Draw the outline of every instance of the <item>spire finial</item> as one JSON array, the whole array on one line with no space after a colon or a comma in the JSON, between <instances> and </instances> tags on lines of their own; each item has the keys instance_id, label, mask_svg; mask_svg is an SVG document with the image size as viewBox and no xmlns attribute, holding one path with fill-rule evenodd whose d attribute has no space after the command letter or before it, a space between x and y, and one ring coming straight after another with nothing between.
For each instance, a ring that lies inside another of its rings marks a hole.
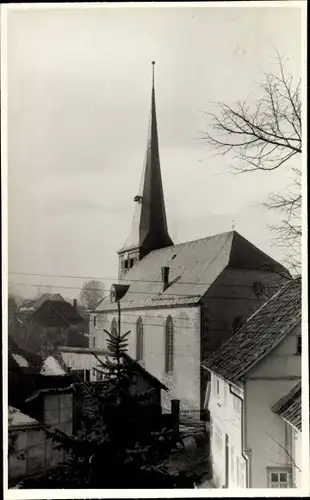
<instances>
[{"instance_id":1,"label":"spire finial","mask_svg":"<svg viewBox=\"0 0 310 500\"><path fill-rule=\"evenodd\" d=\"M154 88L154 77L155 65L155 61L152 61L152 82Z\"/></svg>"}]
</instances>

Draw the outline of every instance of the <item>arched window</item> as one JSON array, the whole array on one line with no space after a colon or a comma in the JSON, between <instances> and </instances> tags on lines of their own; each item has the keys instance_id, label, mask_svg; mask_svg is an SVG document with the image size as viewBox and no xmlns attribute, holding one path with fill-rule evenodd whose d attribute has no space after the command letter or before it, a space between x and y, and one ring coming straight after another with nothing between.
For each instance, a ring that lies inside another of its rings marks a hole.
<instances>
[{"instance_id":1,"label":"arched window","mask_svg":"<svg viewBox=\"0 0 310 500\"><path fill-rule=\"evenodd\" d=\"M117 323L115 318L113 318L111 325L111 334L113 337L117 337L118 336L118 332Z\"/></svg>"},{"instance_id":2,"label":"arched window","mask_svg":"<svg viewBox=\"0 0 310 500\"><path fill-rule=\"evenodd\" d=\"M173 367L174 347L174 329L173 320L171 316L168 316L168 317L165 324L165 372L168 373L173 371Z\"/></svg>"},{"instance_id":3,"label":"arched window","mask_svg":"<svg viewBox=\"0 0 310 500\"><path fill-rule=\"evenodd\" d=\"M143 318L139 317L136 324L136 359L139 360L143 360L143 349L144 345L143 338L143 324L142 319Z\"/></svg>"}]
</instances>

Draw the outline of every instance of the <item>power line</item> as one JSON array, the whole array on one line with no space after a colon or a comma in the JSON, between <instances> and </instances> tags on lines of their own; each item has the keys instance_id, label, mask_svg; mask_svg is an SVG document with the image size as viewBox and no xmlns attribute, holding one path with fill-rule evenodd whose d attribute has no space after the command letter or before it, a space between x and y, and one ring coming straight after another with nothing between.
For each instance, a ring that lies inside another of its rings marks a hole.
<instances>
[{"instance_id":1,"label":"power line","mask_svg":"<svg viewBox=\"0 0 310 500\"><path fill-rule=\"evenodd\" d=\"M43 285L36 283L29 283L13 282L9 283L13 285L24 286L38 287L45 288L43 287L52 288L57 288L75 290L81 290L81 287L72 287L61 285L53 285L49 284ZM161 297L165 298L174 297L186 297L191 298L198 297L203 294L191 294L169 293L171 294L165 292L165 296L161 295ZM241 300L254 300L250 297L239 296L241 297L225 296L216 296L208 295L208 298L218 299ZM128 291L127 293L128 295L133 294L137 294L142 296L145 295L149 295L153 296L158 294L156 291L152 292L142 291ZM101 289L90 288L89 291L101 291ZM107 295L102 298L102 300L109 297L109 295ZM233 286L238 287L238 285L230 285Z\"/></svg>"},{"instance_id":2,"label":"power line","mask_svg":"<svg viewBox=\"0 0 310 500\"><path fill-rule=\"evenodd\" d=\"M8 274L15 275L32 276L45 277L64 278L73 279L106 280L115 282L119 281L118 277L110 278L112 277L87 276L69 275L65 275L37 273L31 273L10 271L9 270ZM154 280L136 279L123 277L120 281L129 282L161 283L163 282L160 280ZM195 282L175 281L180 285L197 285L208 286L213 284L215 282ZM231 283L220 283L219 286L229 286L234 287L238 286L241 287L252 288L252 285L243 284L235 285ZM280 273L274 272L278 275ZM270 271L268 268L266 271Z\"/></svg>"}]
</instances>

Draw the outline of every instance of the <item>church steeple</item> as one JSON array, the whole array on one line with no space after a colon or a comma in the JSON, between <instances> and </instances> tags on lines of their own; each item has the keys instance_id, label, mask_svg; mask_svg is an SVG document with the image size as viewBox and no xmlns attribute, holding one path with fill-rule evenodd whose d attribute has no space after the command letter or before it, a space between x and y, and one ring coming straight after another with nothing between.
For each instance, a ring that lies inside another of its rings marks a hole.
<instances>
[{"instance_id":1,"label":"church steeple","mask_svg":"<svg viewBox=\"0 0 310 500\"><path fill-rule=\"evenodd\" d=\"M151 111L147 147L145 160L139 192L134 198L136 204L131 232L125 244L119 252L120 258L120 269L119 276L123 277L127 269L131 267L136 260L140 260L151 251L169 246L173 244L168 232L164 199L160 165L158 137L155 97L155 92L154 71L155 63L153 60L152 65L152 82Z\"/></svg>"}]
</instances>

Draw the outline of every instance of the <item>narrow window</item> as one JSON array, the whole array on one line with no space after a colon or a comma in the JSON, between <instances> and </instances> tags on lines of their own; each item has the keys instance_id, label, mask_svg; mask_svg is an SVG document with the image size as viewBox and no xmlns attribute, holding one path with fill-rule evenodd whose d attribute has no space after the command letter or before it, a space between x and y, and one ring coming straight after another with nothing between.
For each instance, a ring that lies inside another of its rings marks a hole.
<instances>
[{"instance_id":1,"label":"narrow window","mask_svg":"<svg viewBox=\"0 0 310 500\"><path fill-rule=\"evenodd\" d=\"M113 337L117 337L118 335L117 323L115 318L113 318L111 325L111 334Z\"/></svg>"},{"instance_id":2,"label":"narrow window","mask_svg":"<svg viewBox=\"0 0 310 500\"><path fill-rule=\"evenodd\" d=\"M173 320L171 316L168 316L165 326L165 372L168 373L173 371L174 351L174 329Z\"/></svg>"},{"instance_id":3,"label":"narrow window","mask_svg":"<svg viewBox=\"0 0 310 500\"><path fill-rule=\"evenodd\" d=\"M297 339L297 354L301 354L302 344L301 346L302 340L301 336L298 336Z\"/></svg>"},{"instance_id":4,"label":"narrow window","mask_svg":"<svg viewBox=\"0 0 310 500\"><path fill-rule=\"evenodd\" d=\"M139 317L136 324L136 359L139 360L143 360L143 334L143 324L142 319L143 318Z\"/></svg>"},{"instance_id":5,"label":"narrow window","mask_svg":"<svg viewBox=\"0 0 310 500\"><path fill-rule=\"evenodd\" d=\"M218 397L220 394L220 383L218 379L216 382L216 393Z\"/></svg>"},{"instance_id":6,"label":"narrow window","mask_svg":"<svg viewBox=\"0 0 310 500\"><path fill-rule=\"evenodd\" d=\"M128 263L129 263L128 259L125 259L124 262L124 268L127 269L128 269Z\"/></svg>"},{"instance_id":7,"label":"narrow window","mask_svg":"<svg viewBox=\"0 0 310 500\"><path fill-rule=\"evenodd\" d=\"M93 337L93 346L95 349L96 345L96 339L97 338Z\"/></svg>"},{"instance_id":8,"label":"narrow window","mask_svg":"<svg viewBox=\"0 0 310 500\"><path fill-rule=\"evenodd\" d=\"M134 259L132 257L130 260L130 267L129 265L130 268L133 267L134 263Z\"/></svg>"},{"instance_id":9,"label":"narrow window","mask_svg":"<svg viewBox=\"0 0 310 500\"><path fill-rule=\"evenodd\" d=\"M93 323L94 327L96 327L97 321L97 319L95 315L93 318Z\"/></svg>"},{"instance_id":10,"label":"narrow window","mask_svg":"<svg viewBox=\"0 0 310 500\"><path fill-rule=\"evenodd\" d=\"M92 375L94 379L96 376L96 371L93 367L92 371Z\"/></svg>"},{"instance_id":11,"label":"narrow window","mask_svg":"<svg viewBox=\"0 0 310 500\"><path fill-rule=\"evenodd\" d=\"M84 378L85 382L89 382L90 380L90 370L84 370Z\"/></svg>"}]
</instances>

